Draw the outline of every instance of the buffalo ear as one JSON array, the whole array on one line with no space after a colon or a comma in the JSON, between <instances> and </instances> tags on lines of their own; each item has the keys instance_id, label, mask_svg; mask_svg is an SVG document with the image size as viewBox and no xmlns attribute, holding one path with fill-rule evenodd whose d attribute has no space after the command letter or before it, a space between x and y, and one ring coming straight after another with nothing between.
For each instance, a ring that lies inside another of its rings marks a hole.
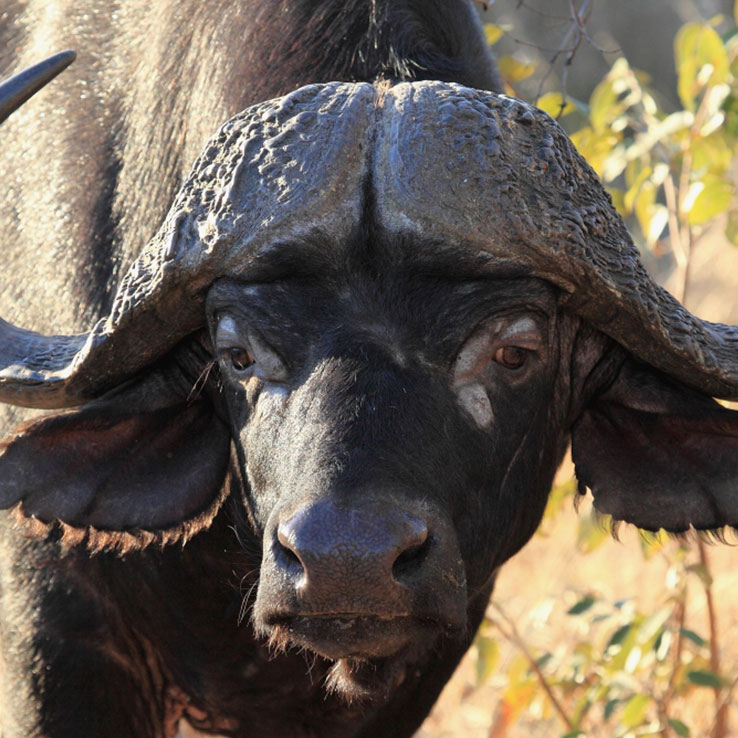
<instances>
[{"instance_id":1,"label":"buffalo ear","mask_svg":"<svg viewBox=\"0 0 738 738\"><path fill-rule=\"evenodd\" d=\"M206 397L147 408L133 389L90 404L72 412L48 416L23 425L0 445L0 507L7 508L17 505L22 518L34 520L30 530L41 533L54 521L60 522L67 543L87 542L90 548L128 550L156 541L162 543L185 539L209 525L221 503L230 454L230 434Z\"/></svg>"},{"instance_id":2,"label":"buffalo ear","mask_svg":"<svg viewBox=\"0 0 738 738\"><path fill-rule=\"evenodd\" d=\"M689 529L717 529L727 525L738 528L738 413L721 406L711 398L683 385L651 368L628 358L611 388L590 402L574 425L572 431L572 452L580 487L590 487L596 510L648 530L664 529L680 533Z\"/></svg>"}]
</instances>

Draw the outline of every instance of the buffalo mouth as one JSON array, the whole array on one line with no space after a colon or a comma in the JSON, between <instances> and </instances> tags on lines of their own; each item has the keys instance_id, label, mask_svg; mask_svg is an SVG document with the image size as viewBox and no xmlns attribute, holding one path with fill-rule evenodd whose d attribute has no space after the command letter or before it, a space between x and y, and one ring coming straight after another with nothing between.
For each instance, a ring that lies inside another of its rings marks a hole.
<instances>
[{"instance_id":1,"label":"buffalo mouth","mask_svg":"<svg viewBox=\"0 0 738 738\"><path fill-rule=\"evenodd\" d=\"M350 702L356 700L382 700L404 681L409 668L416 667L432 652L439 637L461 632L461 628L451 625L442 626L436 620L409 616L343 615L317 615L274 616L268 619L267 631L270 644L284 650L293 647L312 652L329 662L325 684L327 689Z\"/></svg>"}]
</instances>

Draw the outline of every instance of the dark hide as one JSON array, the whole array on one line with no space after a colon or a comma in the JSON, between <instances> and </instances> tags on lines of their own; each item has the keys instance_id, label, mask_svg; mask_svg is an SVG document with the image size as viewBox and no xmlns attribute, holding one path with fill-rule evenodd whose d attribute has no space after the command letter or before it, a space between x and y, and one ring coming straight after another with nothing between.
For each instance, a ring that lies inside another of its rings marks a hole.
<instances>
[{"instance_id":1,"label":"dark hide","mask_svg":"<svg viewBox=\"0 0 738 738\"><path fill-rule=\"evenodd\" d=\"M56 82L4 123L0 170L15 173L1 193L0 238L4 250L0 282L0 314L4 319L44 333L81 331L105 313L122 274L161 224L182 181L208 139L226 120L250 105L287 93L309 82L369 80L384 76L408 79L451 79L473 87L502 91L472 5L465 0L215 0L205 2L60 0L49 13L47 0L20 3L4 2L0 19L0 79L38 62L45 43L49 54L68 47L78 50L77 60ZM43 186L40 190L35 167L44 168Z\"/></svg>"},{"instance_id":2,"label":"dark hide","mask_svg":"<svg viewBox=\"0 0 738 738\"><path fill-rule=\"evenodd\" d=\"M86 538L91 549L105 547L128 548L153 541L150 531L161 531L163 541L185 540L209 525L223 500L221 491L230 453L230 435L204 388L190 372L193 366L201 368L207 361L197 340L175 351L168 364L152 368L149 374L79 409L25 423L0 443L1 462L9 475L2 489L1 506L8 507L20 500L22 516L46 522L62 519L65 543L80 542ZM120 531L115 537L96 529Z\"/></svg>"},{"instance_id":3,"label":"dark hide","mask_svg":"<svg viewBox=\"0 0 738 738\"><path fill-rule=\"evenodd\" d=\"M42 568L45 586L29 586L38 561L79 542L65 525L42 546L27 542L7 597L15 608L25 600L35 615L21 629L32 645L22 652L46 663L41 686L14 653L12 657L14 716L36 711L47 735L161 735L162 726L184 713L194 724L235 735L346 736L409 735L415 730L468 645L482 615L498 567L527 541L541 518L551 480L566 444L565 420L570 404L571 356L579 322L558 314L553 289L532 279L477 277L476 262L436 244L386 242L363 234L326 259L313 243L292 246L291 272L267 283L219 282L208 302L211 321L232 313L243 330L257 333L289 367L287 413L263 411L277 388L267 379L238 380L225 360L212 372L194 403L227 410L236 446L230 498L208 532L195 536L186 546L128 552L123 561L105 552L91 559L81 546ZM412 586L414 599L393 604L408 614L386 611L375 642L385 643L394 626L401 649L369 658L348 657L359 640L374 632L373 616L358 624L345 651L323 656L325 637L290 614L297 606L259 579L273 566L269 543L282 513L311 498L386 499L388 491L407 509L428 509L437 543L420 563L429 573ZM492 429L480 428L449 389L449 372L461 347L487 325L531 314L539 326L542 343L520 374L485 360L482 371L497 421ZM78 434L88 430L97 405L36 424L7 447L19 456L52 439L62 460ZM122 454L103 427L94 443L75 449L79 464L118 468ZM148 381L156 385L160 375L195 381L190 367L203 359L199 340L168 358ZM131 414L158 395L145 384L137 402L135 384L99 402L111 413ZM28 489L43 488L56 477L56 467L29 463L20 470L12 455L14 470ZM89 538L94 548L132 549L137 540L98 530ZM463 567L449 590L444 550L456 547ZM272 660L266 641L254 640L249 621L284 655ZM140 509L133 507L118 528L140 525ZM291 648L294 643L314 652L303 658ZM168 406L178 394L170 389L159 402ZM180 462L185 473L196 459L191 455ZM103 684L123 683L112 696ZM422 268L414 265L417 252L425 254ZM448 530L438 520L445 517L454 524ZM95 717L80 725L78 713ZM126 686L126 680L142 684L138 690ZM97 689L82 689L84 679ZM145 453L136 464L152 461Z\"/></svg>"},{"instance_id":4,"label":"dark hide","mask_svg":"<svg viewBox=\"0 0 738 738\"><path fill-rule=\"evenodd\" d=\"M738 528L738 413L727 409L710 398L662 376L649 367L630 360L624 365L616 381L587 408L573 428L572 449L580 486L592 489L597 510L649 530L665 529L679 534L693 528L703 530L718 529L727 524Z\"/></svg>"},{"instance_id":5,"label":"dark hide","mask_svg":"<svg viewBox=\"0 0 738 738\"><path fill-rule=\"evenodd\" d=\"M350 238L317 232L268 246L268 258L245 263L237 275L198 286L206 308L198 330L137 376L79 408L23 425L4 440L0 457L0 505L16 509L0 519L0 610L5 674L0 708L5 738L173 738L179 720L236 738L408 737L417 729L474 636L501 565L527 542L540 521L553 477L573 431L577 471L601 510L650 528L736 524L736 414L634 361L623 348L575 315L571 296L509 261L483 259L459 242L384 233L370 196ZM384 2L134 3L100 4L62 3L52 25L33 0L0 17L0 48L17 48L23 65L41 33L62 47L73 32L91 40L72 74L4 132L4 165L14 172L1 230L9 261L1 272L0 313L32 328L72 329L101 315L120 274L157 226L205 137L239 108L307 82L334 79L441 78L484 87L497 85L471 5L460 2ZM41 173L51 193L37 193Z\"/></svg>"}]
</instances>

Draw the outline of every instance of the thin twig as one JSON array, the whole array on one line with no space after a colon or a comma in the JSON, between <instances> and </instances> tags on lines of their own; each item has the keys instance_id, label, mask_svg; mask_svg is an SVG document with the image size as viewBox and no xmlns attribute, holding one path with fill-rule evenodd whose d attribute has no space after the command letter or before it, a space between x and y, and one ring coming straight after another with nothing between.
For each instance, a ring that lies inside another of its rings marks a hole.
<instances>
[{"instance_id":1,"label":"thin twig","mask_svg":"<svg viewBox=\"0 0 738 738\"><path fill-rule=\"evenodd\" d=\"M668 214L668 225L670 244L679 269L686 275L687 271L686 267L689 260L687 251L682 241L682 233L679 222L679 205L673 178L670 172L665 179L663 184ZM686 291L686 287L683 281L682 288L682 292Z\"/></svg>"},{"instance_id":2,"label":"thin twig","mask_svg":"<svg viewBox=\"0 0 738 738\"><path fill-rule=\"evenodd\" d=\"M553 71L556 63L563 54L567 54L566 60L562 74L562 99L566 101L565 70L571 64L582 39L582 35L581 17L588 17L590 0L584 0L581 8L577 9L574 0L570 0L571 19L572 21L569 27L556 50L549 61L549 69L539 84L535 99L538 99L542 95L543 86ZM573 48L567 48L573 34L575 37Z\"/></svg>"},{"instance_id":3,"label":"thin twig","mask_svg":"<svg viewBox=\"0 0 738 738\"><path fill-rule=\"evenodd\" d=\"M536 661L533 657L514 623L497 603L491 601L491 606L496 610L505 623L508 630L502 627L498 621L493 619L492 621L504 637L511 642L522 652L528 663L557 713L566 726L569 732L573 732L576 727L557 698L547 680Z\"/></svg>"},{"instance_id":4,"label":"thin twig","mask_svg":"<svg viewBox=\"0 0 738 738\"><path fill-rule=\"evenodd\" d=\"M669 707L676 689L676 682L681 664L684 641L683 631L686 620L687 584L685 580L681 595L675 606L676 622L676 641L673 652L671 672L666 690L657 702L659 717L662 727L660 732L661 738L671 738L672 732L668 722Z\"/></svg>"},{"instance_id":5,"label":"thin twig","mask_svg":"<svg viewBox=\"0 0 738 738\"><path fill-rule=\"evenodd\" d=\"M738 676L733 679L733 680L728 687L723 690L723 695L718 707L716 714L711 730L715 731L718 719L718 715L722 710L727 708L732 700L734 690L738 684Z\"/></svg>"},{"instance_id":6,"label":"thin twig","mask_svg":"<svg viewBox=\"0 0 738 738\"><path fill-rule=\"evenodd\" d=\"M719 645L719 638L716 612L712 592L712 585L710 580L703 581L706 599L710 637L710 667L714 674L719 675L721 670ZM727 712L728 704L722 700L723 686L714 688L716 710L712 733L712 738L728 738L728 716ZM698 539L697 544L701 565L709 573L709 558L707 552L706 545L702 539Z\"/></svg>"}]
</instances>

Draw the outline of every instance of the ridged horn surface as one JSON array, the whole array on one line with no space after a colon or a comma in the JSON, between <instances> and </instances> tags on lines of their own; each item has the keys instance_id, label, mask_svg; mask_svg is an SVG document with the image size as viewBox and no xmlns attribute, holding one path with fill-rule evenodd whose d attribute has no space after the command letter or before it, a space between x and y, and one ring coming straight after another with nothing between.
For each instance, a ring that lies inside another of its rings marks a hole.
<instances>
[{"instance_id":1,"label":"ridged horn surface","mask_svg":"<svg viewBox=\"0 0 738 738\"><path fill-rule=\"evenodd\" d=\"M373 86L333 83L307 86L281 98L257 105L230 119L209 142L180 191L161 229L139 256L121 282L110 313L85 336L41 336L4 323L0 324L0 401L40 408L76 406L106 391L160 357L186 335L204 324L204 299L208 288L217 277L236 275L256 257L267 258L269 246L316 233L330 233L332 239L346 239L360 220L363 197L362 190L374 105Z\"/></svg>"},{"instance_id":2,"label":"ridged horn surface","mask_svg":"<svg viewBox=\"0 0 738 738\"><path fill-rule=\"evenodd\" d=\"M83 403L140 370L204 323L204 299L209 286L220 277L238 278L258 259L268 262L271 246L326 233L325 248L338 248L362 221L366 188L371 184L377 225L391 234L407 234L467 248L484 257L489 273L511 266L561 287L564 305L625 346L637 357L701 391L718 397L738 398L738 329L697 319L649 278L623 223L597 178L556 123L543 112L513 99L441 82L418 82L394 86L338 83L308 86L286 96L252 107L230 120L206 146L156 237L145 248L120 285L111 314L82 337L43 337L0 323L0 400L38 407L59 407Z\"/></svg>"},{"instance_id":3,"label":"ridged horn surface","mask_svg":"<svg viewBox=\"0 0 738 738\"><path fill-rule=\"evenodd\" d=\"M638 358L693 387L716 397L738 399L738 328L697 319L649 277L619 214L593 171L555 121L539 109L507 97L434 81L397 85L387 97L376 142L374 177L380 223L391 233L415 232L439 241L459 244L488 257L490 272L510 263L561 287L566 296L563 303L631 351Z\"/></svg>"}]
</instances>

